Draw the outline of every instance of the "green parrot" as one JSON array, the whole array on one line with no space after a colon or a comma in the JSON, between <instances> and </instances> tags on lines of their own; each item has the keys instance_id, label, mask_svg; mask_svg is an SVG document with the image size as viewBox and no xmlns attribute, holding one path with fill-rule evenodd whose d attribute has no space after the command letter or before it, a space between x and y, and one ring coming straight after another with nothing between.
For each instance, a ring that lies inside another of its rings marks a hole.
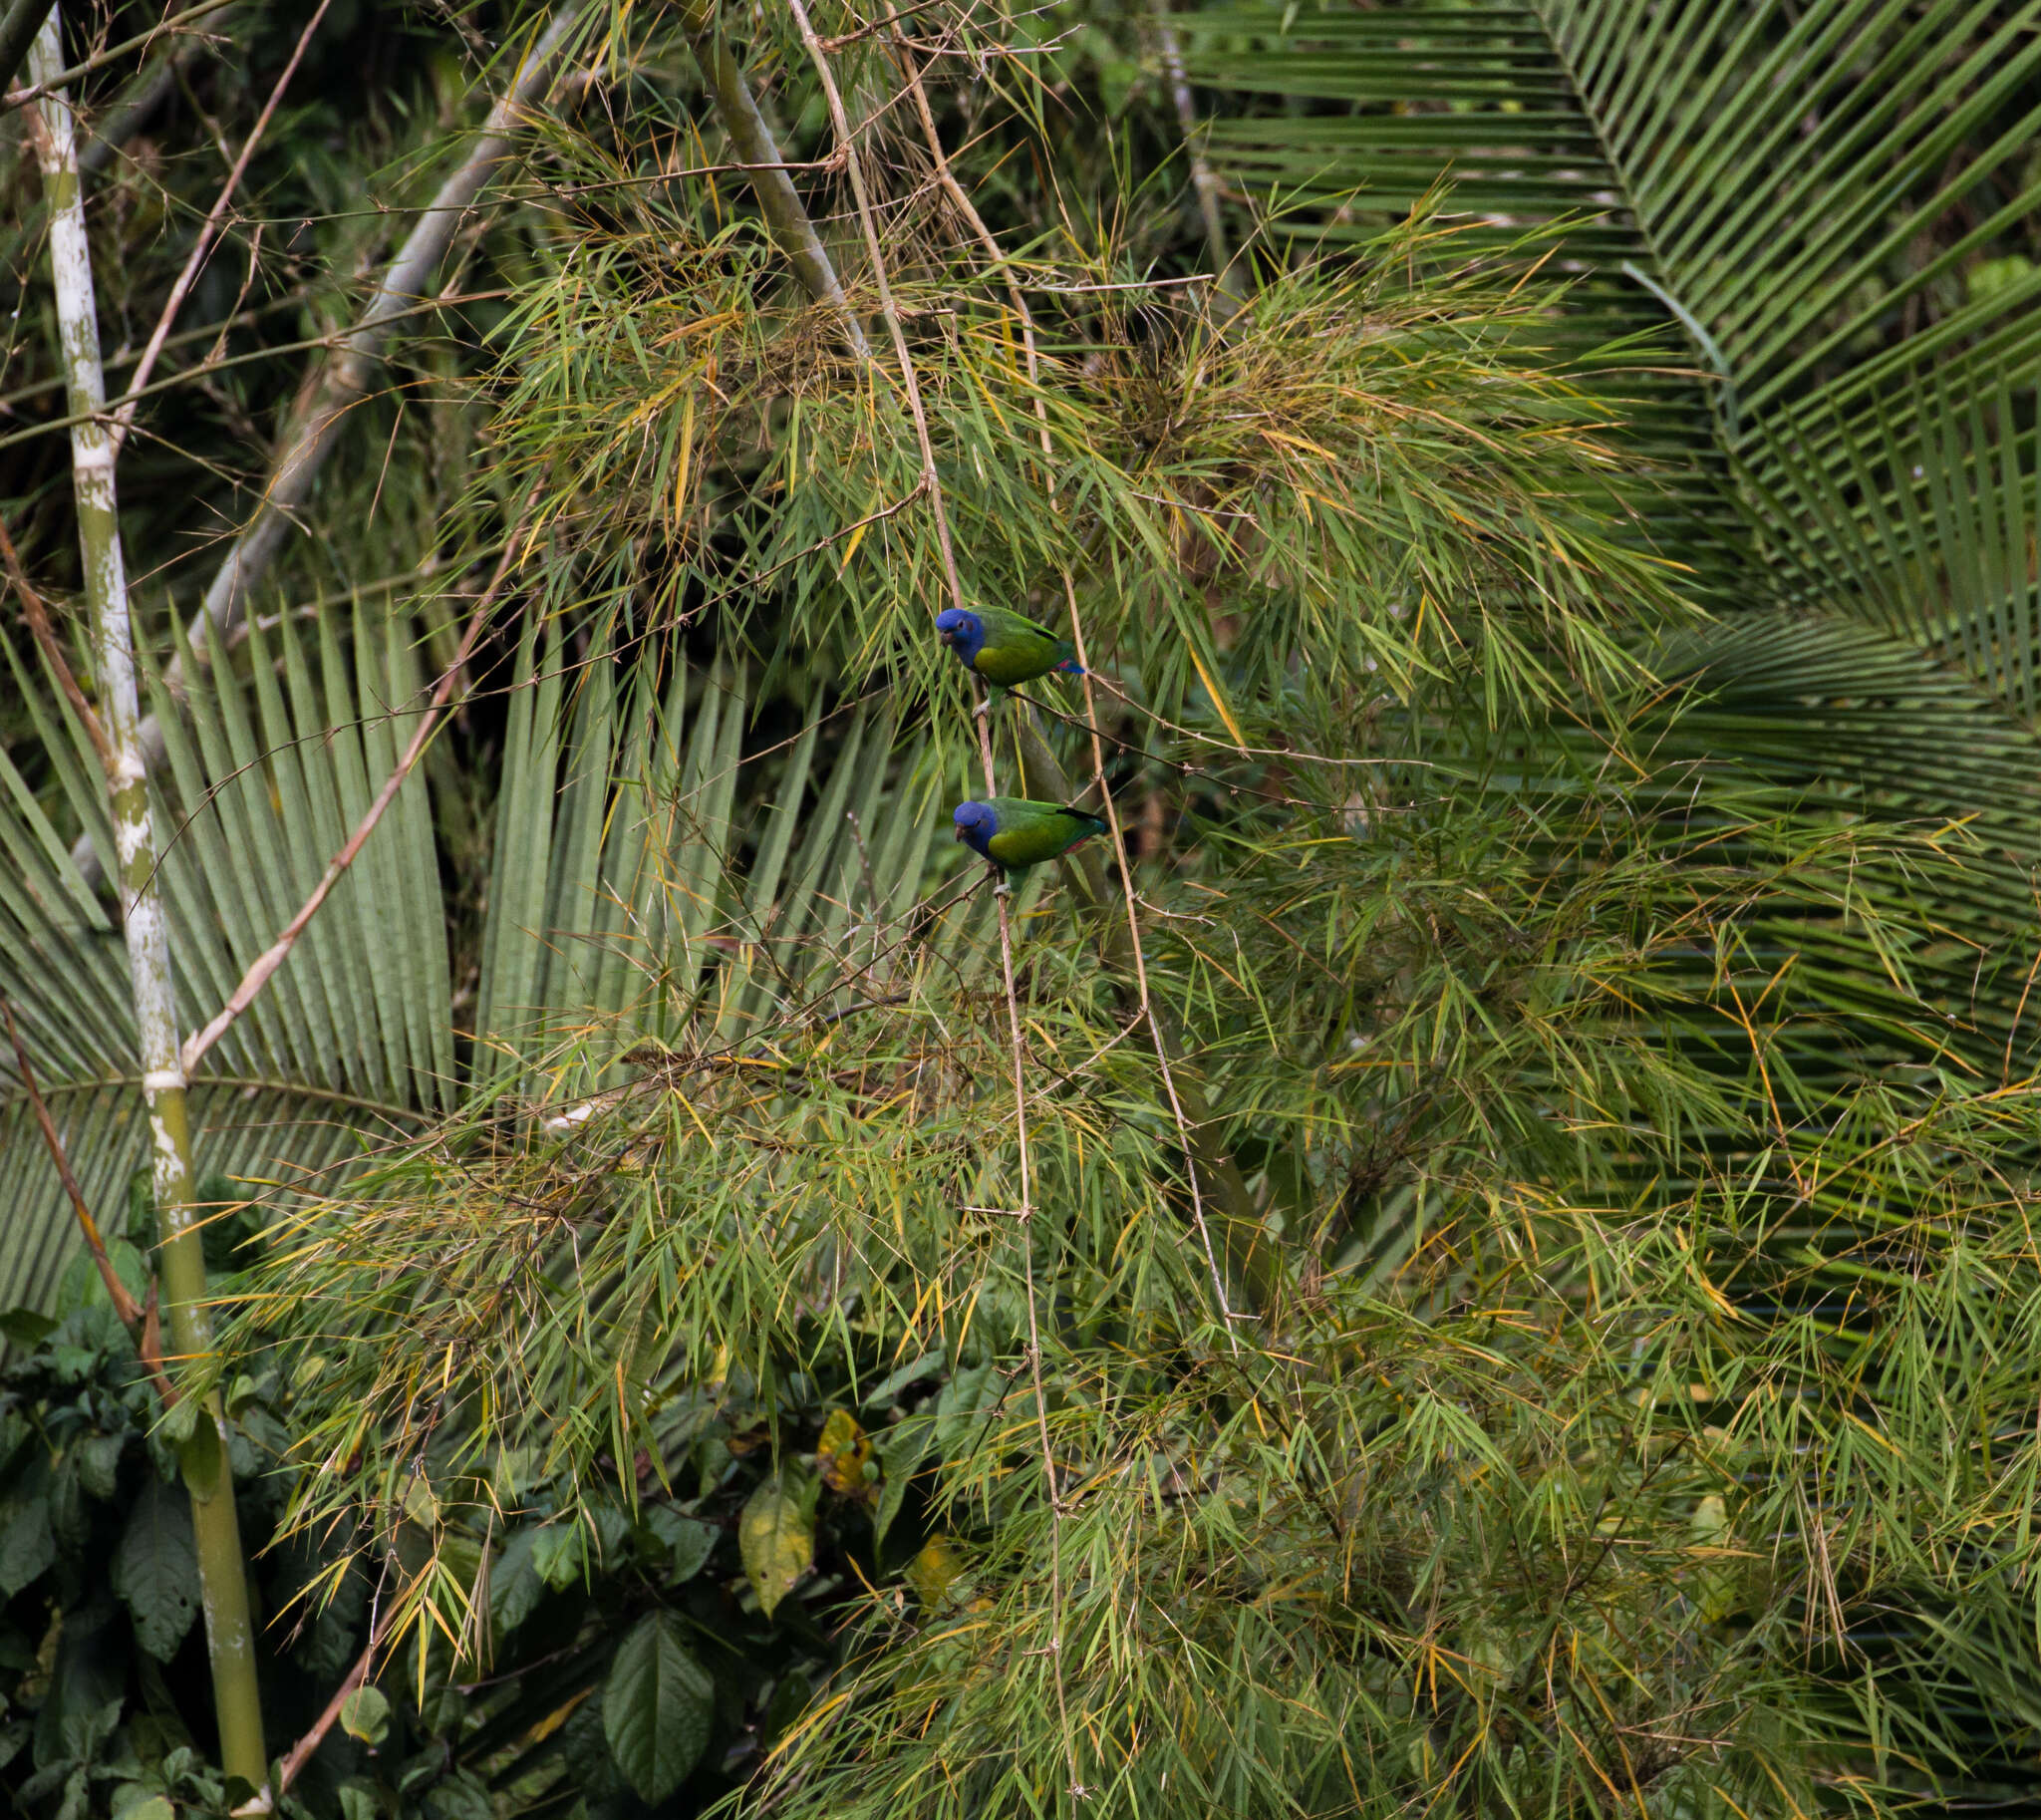
<instances>
[{"instance_id":1,"label":"green parrot","mask_svg":"<svg viewBox=\"0 0 2041 1820\"><path fill-rule=\"evenodd\" d=\"M1105 820L1078 809L1003 795L986 801L966 801L957 807L953 816L955 836L1004 872L1014 874L1055 858L1087 838L1109 828Z\"/></svg>"},{"instance_id":2,"label":"green parrot","mask_svg":"<svg viewBox=\"0 0 2041 1820\"><path fill-rule=\"evenodd\" d=\"M1083 675L1071 643L1016 611L993 607L970 610L951 608L936 617L937 632L969 671L1006 690L1052 672L1070 675Z\"/></svg>"}]
</instances>

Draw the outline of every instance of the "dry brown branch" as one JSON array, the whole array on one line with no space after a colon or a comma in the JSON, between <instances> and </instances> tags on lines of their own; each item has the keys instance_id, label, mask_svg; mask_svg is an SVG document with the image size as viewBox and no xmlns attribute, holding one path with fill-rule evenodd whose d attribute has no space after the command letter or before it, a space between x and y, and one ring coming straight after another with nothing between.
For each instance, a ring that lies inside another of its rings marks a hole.
<instances>
[{"instance_id":1,"label":"dry brown branch","mask_svg":"<svg viewBox=\"0 0 2041 1820\"><path fill-rule=\"evenodd\" d=\"M392 1601L373 1628L370 1641L317 1719L278 1764L272 1795L278 1804L339 1719L349 1697L366 1682L376 1654L384 1641L402 1601Z\"/></svg>"},{"instance_id":2,"label":"dry brown branch","mask_svg":"<svg viewBox=\"0 0 2041 1820\"><path fill-rule=\"evenodd\" d=\"M1059 1648L1065 1607L1060 1531L1065 1513L1047 1421L1037 1298L1024 1040L1016 984L1009 892L1003 884L995 897L1011 1043L1018 1158L1019 1217L1024 1253L1022 1266L1028 1335L1027 1362L1051 1518L1049 1556L1051 1631L1046 1647L1052 1658L1059 1726L1072 1799L1084 1799ZM922 397L889 282L874 215L838 87L802 1L787 0L824 90L839 144L842 148L884 317L901 367L902 383L918 439L925 489L929 494L953 606L965 604ZM976 716L987 794L997 794L989 711Z\"/></svg>"},{"instance_id":3,"label":"dry brown branch","mask_svg":"<svg viewBox=\"0 0 2041 1820\"><path fill-rule=\"evenodd\" d=\"M1102 741L1097 730L1092 674L1072 579L1066 570L1062 576L1073 637L1084 688L1096 780L1109 824L1109 835L1118 863L1140 1014L1147 1024L1185 1158L1195 1226L1207 1261L1230 1348L1237 1358L1239 1347L1224 1277L1209 1228L1199 1178L1200 1171L1190 1125L1177 1088L1165 1038L1150 996L1138 918L1137 899L1113 796L1107 781Z\"/></svg>"},{"instance_id":4,"label":"dry brown branch","mask_svg":"<svg viewBox=\"0 0 2041 1820\"><path fill-rule=\"evenodd\" d=\"M71 1166L59 1135L37 1085L29 1056L18 1030L11 1002L0 1000L0 1010L14 1054L22 1086L73 1210L86 1244L91 1252L119 1319L132 1330L139 1324L143 1311L113 1268L101 1233Z\"/></svg>"}]
</instances>

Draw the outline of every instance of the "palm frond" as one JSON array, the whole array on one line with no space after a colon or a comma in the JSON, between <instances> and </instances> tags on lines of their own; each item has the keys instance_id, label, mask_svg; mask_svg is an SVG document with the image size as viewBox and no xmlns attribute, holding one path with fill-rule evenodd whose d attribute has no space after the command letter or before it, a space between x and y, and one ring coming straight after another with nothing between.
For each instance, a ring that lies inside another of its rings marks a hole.
<instances>
[{"instance_id":1,"label":"palm frond","mask_svg":"<svg viewBox=\"0 0 2041 1820\"><path fill-rule=\"evenodd\" d=\"M2032 713L2035 438L2025 398L2041 368L2041 272L1986 286L1967 281L1977 257L2041 207L2041 181L2024 157L2041 118L2034 79L2041 61L2031 10L1946 0L1919 7L1870 0L1726 9L1561 0L1525 7L1480 0L1469 8L1400 4L1364 13L1199 12L1198 75L1215 88L1291 104L1214 122L1212 152L1244 180L1360 213L1411 208L1442 178L1493 239L1542 225L1580 281L1570 306L1585 339L1680 341L1707 398L1638 383L1637 452L1668 463L1677 507L1654 514L1653 532L1700 573L1719 604L1822 604L1936 644L2024 715ZM1739 538L1703 501L1704 483L1724 489L1748 527Z\"/></svg>"}]
</instances>

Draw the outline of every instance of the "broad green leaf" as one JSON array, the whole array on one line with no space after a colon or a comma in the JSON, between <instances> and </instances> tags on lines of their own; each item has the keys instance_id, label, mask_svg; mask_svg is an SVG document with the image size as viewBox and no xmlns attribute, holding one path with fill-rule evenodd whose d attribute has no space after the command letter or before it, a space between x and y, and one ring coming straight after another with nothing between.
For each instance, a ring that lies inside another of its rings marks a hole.
<instances>
[{"instance_id":1,"label":"broad green leaf","mask_svg":"<svg viewBox=\"0 0 2041 1820\"><path fill-rule=\"evenodd\" d=\"M0 1593L10 1598L36 1579L55 1562L55 1548L46 1496L32 1493L10 1507L0 1507Z\"/></svg>"},{"instance_id":2,"label":"broad green leaf","mask_svg":"<svg viewBox=\"0 0 2041 1820\"><path fill-rule=\"evenodd\" d=\"M917 1414L880 1433L876 1445L882 1469L881 1489L873 1520L875 1546L881 1544L902 1506L915 1473L927 1455L934 1433L933 1417Z\"/></svg>"},{"instance_id":3,"label":"broad green leaf","mask_svg":"<svg viewBox=\"0 0 2041 1820\"><path fill-rule=\"evenodd\" d=\"M646 1511L646 1525L669 1552L671 1559L670 1584L681 1584L697 1575L706 1564L721 1533L716 1525L683 1514L666 1505L654 1505Z\"/></svg>"},{"instance_id":4,"label":"broad green leaf","mask_svg":"<svg viewBox=\"0 0 2041 1820\"><path fill-rule=\"evenodd\" d=\"M556 1591L565 1589L579 1582L583 1576L588 1557L587 1534L578 1523L562 1522L549 1525L535 1532L532 1547L532 1561L540 1578Z\"/></svg>"},{"instance_id":5,"label":"broad green leaf","mask_svg":"<svg viewBox=\"0 0 2041 1820\"><path fill-rule=\"evenodd\" d=\"M113 1498L117 1489L119 1464L126 1440L122 1435L95 1435L77 1444L74 1453L79 1482L90 1495L103 1500Z\"/></svg>"},{"instance_id":6,"label":"broad green leaf","mask_svg":"<svg viewBox=\"0 0 2041 1820\"><path fill-rule=\"evenodd\" d=\"M759 1484L746 1503L739 1522L739 1546L744 1569L767 1617L812 1565L814 1539L809 1505L788 1469L784 1469Z\"/></svg>"},{"instance_id":7,"label":"broad green leaf","mask_svg":"<svg viewBox=\"0 0 2041 1820\"><path fill-rule=\"evenodd\" d=\"M142 1647L160 1662L170 1661L200 1609L199 1571L188 1498L181 1487L169 1485L150 1474L116 1551L112 1567L112 1589L128 1604Z\"/></svg>"},{"instance_id":8,"label":"broad green leaf","mask_svg":"<svg viewBox=\"0 0 2041 1820\"><path fill-rule=\"evenodd\" d=\"M667 1615L655 1611L640 1622L619 1648L603 1690L603 1725L615 1763L642 1799L656 1804L671 1795L697 1763L707 1745L714 1708L714 1687L707 1673L681 1644Z\"/></svg>"},{"instance_id":9,"label":"broad green leaf","mask_svg":"<svg viewBox=\"0 0 2041 1820\"><path fill-rule=\"evenodd\" d=\"M389 1731L390 1700L374 1685L363 1685L351 1692L343 1702L339 1721L348 1734L373 1747L380 1744Z\"/></svg>"},{"instance_id":10,"label":"broad green leaf","mask_svg":"<svg viewBox=\"0 0 2041 1820\"><path fill-rule=\"evenodd\" d=\"M524 1527L511 1534L492 1565L489 1582L490 1619L498 1635L507 1635L526 1620L548 1590L535 1561L535 1544L544 1531Z\"/></svg>"}]
</instances>

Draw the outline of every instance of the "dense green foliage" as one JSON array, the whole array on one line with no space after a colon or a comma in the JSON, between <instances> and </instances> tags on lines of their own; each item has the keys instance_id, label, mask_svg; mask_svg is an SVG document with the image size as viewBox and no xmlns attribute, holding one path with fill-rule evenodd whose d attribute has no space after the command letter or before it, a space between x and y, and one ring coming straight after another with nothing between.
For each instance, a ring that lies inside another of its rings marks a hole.
<instances>
[{"instance_id":1,"label":"dense green foliage","mask_svg":"<svg viewBox=\"0 0 2041 1820\"><path fill-rule=\"evenodd\" d=\"M1210 134L1178 118L1170 23L1140 12L818 14L871 214L849 177L796 7L725 19L851 303L846 315L795 286L675 10L597 7L335 452L295 535L231 635L183 626L218 552L193 526L244 520L311 388L286 361L358 314L374 270L504 84L536 17L336 7L182 323L190 336L122 461L124 523L166 759L152 781L185 1027L220 1006L372 802L498 563L507 582L429 756L292 957L192 1081L225 1343L166 1411L84 1255L11 1057L0 1057L0 1284L16 1302L0 1406L0 1785L35 1815L221 1809L172 1438L210 1380L230 1408L273 1757L374 1662L285 1804L312 1816L682 1813L1754 1816L2027 1799L2041 1698L2033 1054L2037 789L2032 9L1840 0L1716 9L1473 3L1176 19ZM124 1211L145 1148L119 922L85 855L112 849L93 748L48 659L10 622L0 786L0 972L74 1164L140 1300L151 1224ZM199 54L93 205L105 335L139 343L309 8ZM969 679L936 640L948 528L964 598L1019 606L1080 645L1091 679L1043 679L988 717L998 788L1109 814L1114 834L997 903L948 812L985 788ZM0 512L60 615L76 573L29 164L12 177L21 222ZM1210 241L1188 168L1209 154L1238 260Z\"/></svg>"}]
</instances>

